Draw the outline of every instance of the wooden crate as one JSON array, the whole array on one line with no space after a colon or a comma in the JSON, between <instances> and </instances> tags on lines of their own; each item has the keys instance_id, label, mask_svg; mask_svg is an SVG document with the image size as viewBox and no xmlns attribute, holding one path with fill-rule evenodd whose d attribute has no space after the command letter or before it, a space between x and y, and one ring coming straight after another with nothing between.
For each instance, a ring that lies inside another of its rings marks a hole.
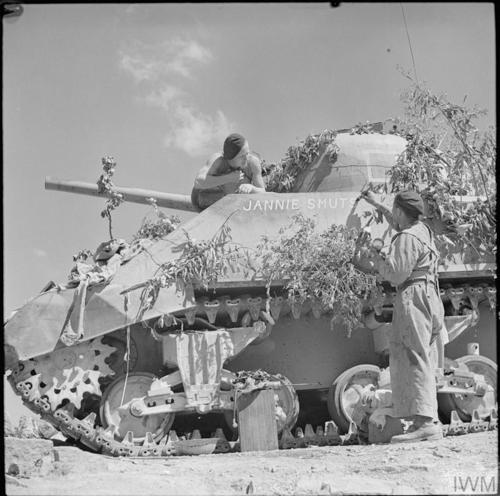
<instances>
[{"instance_id":1,"label":"wooden crate","mask_svg":"<svg viewBox=\"0 0 500 496\"><path fill-rule=\"evenodd\" d=\"M275 415L275 407L274 390L270 389L264 389L241 395L238 399L237 404L238 414L239 432L241 451L261 451L274 450L278 449L278 437L276 420Z\"/></svg>"}]
</instances>

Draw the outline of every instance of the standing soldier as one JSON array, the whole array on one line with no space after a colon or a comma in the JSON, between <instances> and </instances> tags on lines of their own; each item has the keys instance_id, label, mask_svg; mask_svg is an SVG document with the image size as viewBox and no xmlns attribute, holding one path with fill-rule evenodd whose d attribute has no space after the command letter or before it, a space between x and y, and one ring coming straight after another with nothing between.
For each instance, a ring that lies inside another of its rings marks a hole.
<instances>
[{"instance_id":1,"label":"standing soldier","mask_svg":"<svg viewBox=\"0 0 500 496\"><path fill-rule=\"evenodd\" d=\"M391 443L442 439L442 429L438 422L435 371L435 341L440 335L444 345L448 341L444 325L444 311L438 288L438 268L439 254L434 243L432 230L418 219L424 212L423 201L419 194L413 191L403 191L396 195L391 213L388 208L377 202L373 193L369 192L361 193L363 198L384 214L390 225L399 232L392 238L389 255L373 254L367 264L385 280L397 288L393 311L392 331L390 337L390 368L394 415L413 422L406 434L393 436Z\"/></svg>"}]
</instances>

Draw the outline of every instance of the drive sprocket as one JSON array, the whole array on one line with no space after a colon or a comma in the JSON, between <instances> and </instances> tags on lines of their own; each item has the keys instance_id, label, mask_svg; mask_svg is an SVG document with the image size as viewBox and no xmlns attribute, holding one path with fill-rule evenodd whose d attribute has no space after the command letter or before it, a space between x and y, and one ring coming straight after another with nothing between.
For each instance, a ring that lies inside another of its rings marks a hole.
<instances>
[{"instance_id":1,"label":"drive sprocket","mask_svg":"<svg viewBox=\"0 0 500 496\"><path fill-rule=\"evenodd\" d=\"M115 348L102 343L102 339L98 338L67 348L62 348L36 358L21 362L12 372L10 379L21 393L25 400L32 401L37 398L45 398L49 403L52 411L56 410L61 404L70 402L77 409L81 408L81 403L84 393L101 396L99 378L116 374L105 361L115 350Z\"/></svg>"}]
</instances>

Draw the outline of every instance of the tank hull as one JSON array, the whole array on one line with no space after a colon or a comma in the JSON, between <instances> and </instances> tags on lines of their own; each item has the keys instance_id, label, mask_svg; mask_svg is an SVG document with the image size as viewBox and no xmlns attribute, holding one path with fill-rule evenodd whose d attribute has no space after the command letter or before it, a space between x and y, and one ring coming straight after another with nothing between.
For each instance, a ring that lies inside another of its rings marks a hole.
<instances>
[{"instance_id":1,"label":"tank hull","mask_svg":"<svg viewBox=\"0 0 500 496\"><path fill-rule=\"evenodd\" d=\"M316 318L310 314L297 320L290 316L281 317L268 338L258 344L251 345L229 363L227 368L234 371L260 368L271 373L280 373L289 378L297 390L327 389L341 372L359 363L379 364L380 359L375 352L371 332L361 328L353 330L351 337L347 337L340 329L331 329L330 318L326 317Z\"/></svg>"}]
</instances>

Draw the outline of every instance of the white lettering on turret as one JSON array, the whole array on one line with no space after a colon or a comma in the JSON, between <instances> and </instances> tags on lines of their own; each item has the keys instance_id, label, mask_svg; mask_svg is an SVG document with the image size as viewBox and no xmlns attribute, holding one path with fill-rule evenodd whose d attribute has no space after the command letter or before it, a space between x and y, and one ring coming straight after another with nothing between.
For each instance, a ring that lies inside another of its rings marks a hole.
<instances>
[{"instance_id":1,"label":"white lettering on turret","mask_svg":"<svg viewBox=\"0 0 500 496\"><path fill-rule=\"evenodd\" d=\"M243 211L252 211L259 210L263 211L284 210L298 210L301 204L300 200L295 198L288 198L286 199L258 200L250 201L243 207ZM324 208L334 209L340 206L340 208L345 208L347 200L349 206L353 207L357 198L333 197L335 198L308 198L306 202L305 207L309 209L326 209ZM341 203L339 204L339 199Z\"/></svg>"},{"instance_id":2,"label":"white lettering on turret","mask_svg":"<svg viewBox=\"0 0 500 496\"><path fill-rule=\"evenodd\" d=\"M273 210L273 200L265 200L264 205L264 210Z\"/></svg>"}]
</instances>

